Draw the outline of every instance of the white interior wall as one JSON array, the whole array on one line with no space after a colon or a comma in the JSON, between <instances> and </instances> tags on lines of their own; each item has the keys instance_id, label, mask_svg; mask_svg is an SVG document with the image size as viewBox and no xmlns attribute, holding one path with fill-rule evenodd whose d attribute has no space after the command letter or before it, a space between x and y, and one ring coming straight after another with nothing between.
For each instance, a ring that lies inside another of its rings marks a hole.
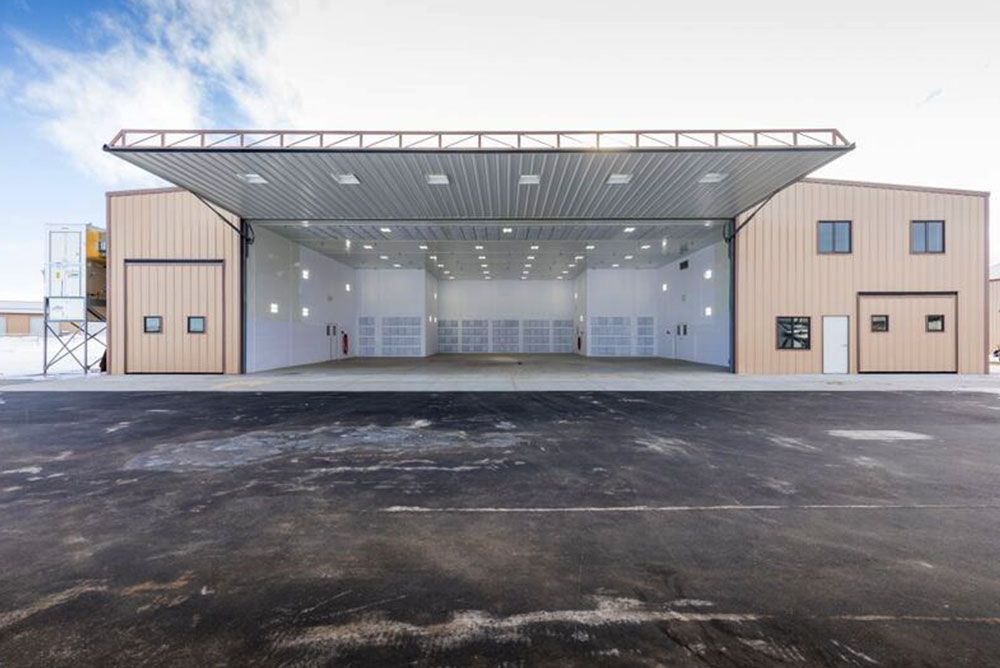
<instances>
[{"instance_id":1,"label":"white interior wall","mask_svg":"<svg viewBox=\"0 0 1000 668\"><path fill-rule=\"evenodd\" d=\"M381 270L366 269L357 271L358 315L358 355L378 357L397 356L423 356L428 355L426 341L426 318L428 314L426 303L427 280L425 271L401 269Z\"/></svg>"},{"instance_id":2,"label":"white interior wall","mask_svg":"<svg viewBox=\"0 0 1000 668\"><path fill-rule=\"evenodd\" d=\"M425 272L425 307L426 315L424 323L425 331L425 355L437 354L438 350L439 290L439 281L430 272Z\"/></svg>"},{"instance_id":3,"label":"white interior wall","mask_svg":"<svg viewBox=\"0 0 1000 668\"><path fill-rule=\"evenodd\" d=\"M439 284L439 327L441 352L568 352L572 351L574 306L572 281L542 280L449 280Z\"/></svg>"},{"instance_id":4,"label":"white interior wall","mask_svg":"<svg viewBox=\"0 0 1000 668\"><path fill-rule=\"evenodd\" d=\"M586 271L587 333L586 349L589 356L655 356L655 327L656 305L654 291L657 269L595 269Z\"/></svg>"},{"instance_id":5,"label":"white interior wall","mask_svg":"<svg viewBox=\"0 0 1000 668\"><path fill-rule=\"evenodd\" d=\"M658 354L666 357L718 365L728 365L730 360L730 265L725 242L719 242L659 269L655 287L657 299L657 340ZM688 269L680 270L681 260L688 260ZM705 270L711 270L711 278L705 278ZM661 289L664 282L667 286L666 293ZM706 313L706 308L711 308L711 314ZM679 324L682 334L677 334ZM685 324L688 332L683 334Z\"/></svg>"},{"instance_id":6,"label":"white interior wall","mask_svg":"<svg viewBox=\"0 0 1000 668\"><path fill-rule=\"evenodd\" d=\"M356 270L288 240L266 229L256 228L247 263L247 310L246 314L247 372L319 362L329 360L335 344L327 334L326 324L334 323L354 340L357 314L357 300L354 292L346 291L346 285L356 283ZM271 311L271 304L276 305L277 313ZM303 278L303 270L308 270L308 278Z\"/></svg>"},{"instance_id":7,"label":"white interior wall","mask_svg":"<svg viewBox=\"0 0 1000 668\"><path fill-rule=\"evenodd\" d=\"M583 271L574 280L574 318L574 340L573 345L574 353L581 355L587 355L587 317L588 309L587 272Z\"/></svg>"}]
</instances>

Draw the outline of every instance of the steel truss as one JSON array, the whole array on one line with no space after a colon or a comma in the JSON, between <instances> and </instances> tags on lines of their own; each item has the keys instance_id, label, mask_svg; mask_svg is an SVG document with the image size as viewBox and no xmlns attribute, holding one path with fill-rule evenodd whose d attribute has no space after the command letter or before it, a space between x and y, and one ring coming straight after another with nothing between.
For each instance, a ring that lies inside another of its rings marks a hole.
<instances>
[{"instance_id":1,"label":"steel truss","mask_svg":"<svg viewBox=\"0 0 1000 668\"><path fill-rule=\"evenodd\" d=\"M213 151L296 150L350 151L355 150L461 151L466 150L528 151L549 150L627 150L804 149L849 147L853 145L837 130L832 128L805 129L681 130L541 131L386 131L354 130L250 130L246 129L212 130L123 129L105 146L109 150L209 150Z\"/></svg>"}]
</instances>

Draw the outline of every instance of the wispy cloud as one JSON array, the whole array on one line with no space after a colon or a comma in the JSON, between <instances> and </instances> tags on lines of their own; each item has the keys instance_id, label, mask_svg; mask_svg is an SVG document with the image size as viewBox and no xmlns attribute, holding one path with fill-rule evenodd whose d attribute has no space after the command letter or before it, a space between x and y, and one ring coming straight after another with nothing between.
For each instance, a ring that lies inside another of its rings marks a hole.
<instances>
[{"instance_id":1,"label":"wispy cloud","mask_svg":"<svg viewBox=\"0 0 1000 668\"><path fill-rule=\"evenodd\" d=\"M937 98L941 96L944 92L942 88L937 88L930 91L925 97L917 106L922 106L927 104Z\"/></svg>"},{"instance_id":2,"label":"wispy cloud","mask_svg":"<svg viewBox=\"0 0 1000 668\"><path fill-rule=\"evenodd\" d=\"M53 47L22 33L12 32L13 41L34 71L24 73L18 102L39 116L42 133L72 158L82 169L108 184L142 178L138 170L101 152L100 147L121 127L197 127L212 121L213 102L221 92L240 97L254 85L245 77L254 46L252 34L259 34L266 20L267 5L258 2L256 12L245 9L254 3L238 3L245 10L237 11L235 2L214 2L210 0L146 0L138 5L136 14L96 16L94 45L80 49ZM0 87L5 82L0 72Z\"/></svg>"}]
</instances>

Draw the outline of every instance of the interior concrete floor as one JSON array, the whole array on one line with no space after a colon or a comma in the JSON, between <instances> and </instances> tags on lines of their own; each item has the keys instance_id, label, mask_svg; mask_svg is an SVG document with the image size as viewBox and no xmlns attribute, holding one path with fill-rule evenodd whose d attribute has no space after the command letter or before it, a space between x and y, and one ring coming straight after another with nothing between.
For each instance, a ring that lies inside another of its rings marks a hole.
<instances>
[{"instance_id":1,"label":"interior concrete floor","mask_svg":"<svg viewBox=\"0 0 1000 668\"><path fill-rule=\"evenodd\" d=\"M594 666L918 666L946 668L1000 666L1000 396L955 393L243 393L60 393L0 394L0 666Z\"/></svg>"},{"instance_id":2,"label":"interior concrete floor","mask_svg":"<svg viewBox=\"0 0 1000 668\"><path fill-rule=\"evenodd\" d=\"M137 391L226 391L247 392L270 391L712 391L783 391L923 390L1000 392L1000 375L923 374L751 376L730 374L726 368L660 358L598 358L564 354L449 354L420 358L358 358L238 375L140 375L55 377L46 379L0 381L0 388L11 391Z\"/></svg>"}]
</instances>

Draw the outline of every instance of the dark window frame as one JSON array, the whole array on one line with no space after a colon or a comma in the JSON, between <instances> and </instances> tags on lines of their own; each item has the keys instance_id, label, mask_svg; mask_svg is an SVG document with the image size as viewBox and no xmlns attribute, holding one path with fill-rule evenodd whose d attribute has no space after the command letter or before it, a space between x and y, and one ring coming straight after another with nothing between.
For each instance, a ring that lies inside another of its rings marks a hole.
<instances>
[{"instance_id":1,"label":"dark window frame","mask_svg":"<svg viewBox=\"0 0 1000 668\"><path fill-rule=\"evenodd\" d=\"M870 332L875 333L887 333L890 329L890 317L886 314L872 314L870 317ZM885 323L884 329L877 329L875 323L875 318L883 318Z\"/></svg>"},{"instance_id":2,"label":"dark window frame","mask_svg":"<svg viewBox=\"0 0 1000 668\"><path fill-rule=\"evenodd\" d=\"M163 317L160 315L143 315L143 334L163 334ZM154 319L157 321L158 325L156 330L149 328L149 322Z\"/></svg>"},{"instance_id":3,"label":"dark window frame","mask_svg":"<svg viewBox=\"0 0 1000 668\"><path fill-rule=\"evenodd\" d=\"M941 219L916 219L910 221L909 234L908 238L909 250L911 255L935 255L944 254L947 248L946 235L946 227L945 220ZM941 228L941 246L940 250L928 250L928 223L933 223L940 224ZM923 230L923 250L914 250L913 243L914 228L918 225L922 226Z\"/></svg>"},{"instance_id":4,"label":"dark window frame","mask_svg":"<svg viewBox=\"0 0 1000 668\"><path fill-rule=\"evenodd\" d=\"M930 333L945 333L946 329L946 320L944 314L927 314L925 317L925 332ZM931 318L939 319L941 324L940 329L931 329Z\"/></svg>"},{"instance_id":5,"label":"dark window frame","mask_svg":"<svg viewBox=\"0 0 1000 668\"><path fill-rule=\"evenodd\" d=\"M775 321L775 328L776 338L775 342L776 350L781 351L800 351L811 350L811 334L812 330L811 323L811 316L776 316ZM790 320L794 333L794 325L804 323L806 327L805 346L801 347L787 346L782 346L782 333L781 320Z\"/></svg>"},{"instance_id":6,"label":"dark window frame","mask_svg":"<svg viewBox=\"0 0 1000 668\"><path fill-rule=\"evenodd\" d=\"M853 220L818 220L816 230L816 244L817 254L822 255L849 255L853 253ZM837 225L846 224L848 229L847 250L836 250L836 233ZM824 225L833 225L832 245L831 250L823 250L821 246L821 235L820 231Z\"/></svg>"},{"instance_id":7,"label":"dark window frame","mask_svg":"<svg viewBox=\"0 0 1000 668\"><path fill-rule=\"evenodd\" d=\"M199 335L207 333L207 317L202 315L187 316L187 325L186 332L189 334L197 334ZM202 321L202 329L199 331L193 331L191 327L192 320L199 319Z\"/></svg>"}]
</instances>

